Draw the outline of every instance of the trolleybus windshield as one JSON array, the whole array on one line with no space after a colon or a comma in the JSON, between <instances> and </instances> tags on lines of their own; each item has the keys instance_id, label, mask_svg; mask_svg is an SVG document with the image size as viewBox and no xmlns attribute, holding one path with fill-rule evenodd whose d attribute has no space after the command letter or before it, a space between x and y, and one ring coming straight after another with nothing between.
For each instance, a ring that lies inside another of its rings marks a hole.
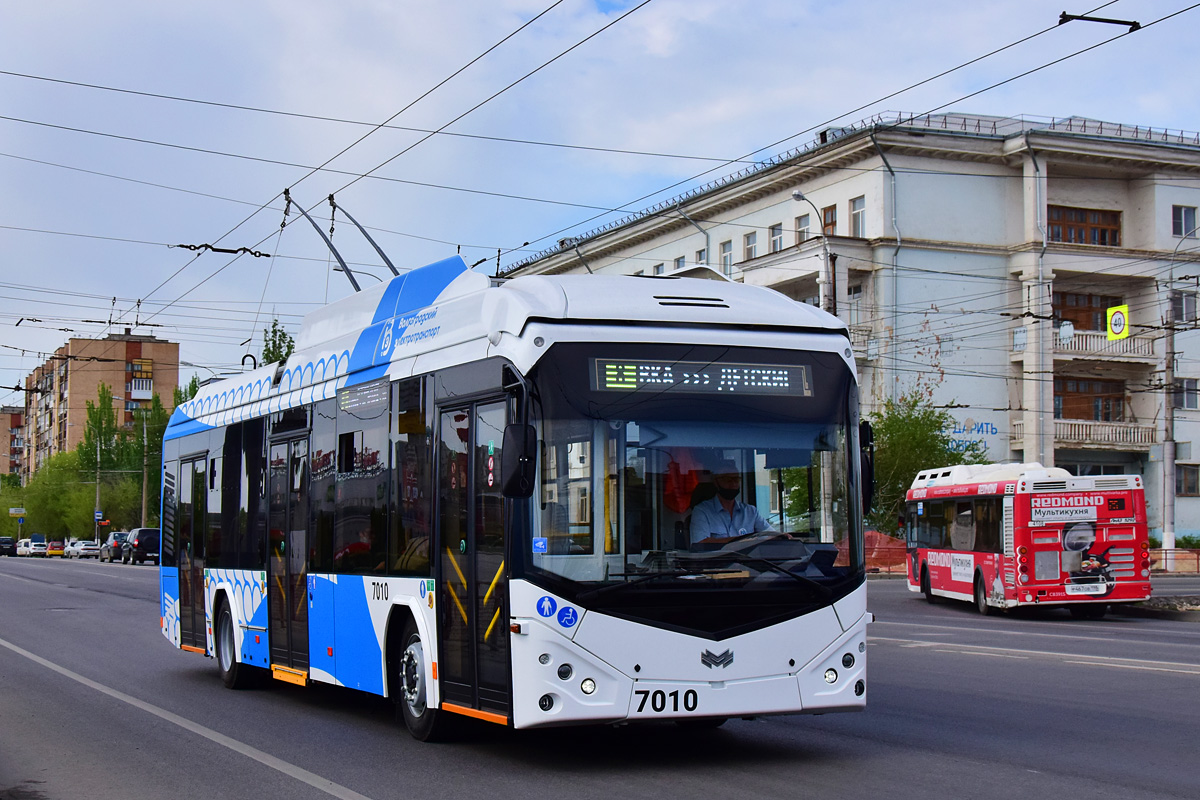
<instances>
[{"instance_id":1,"label":"trolleybus windshield","mask_svg":"<svg viewBox=\"0 0 1200 800\"><path fill-rule=\"evenodd\" d=\"M540 474L528 537L521 545L526 574L586 606L694 629L684 618L707 617L706 630L752 626L836 600L861 583L863 568L856 459L850 458L853 378L837 354L703 346L559 344L550 351L532 374L534 416L540 425ZM723 610L715 615L695 611L708 603Z\"/></svg>"}]
</instances>

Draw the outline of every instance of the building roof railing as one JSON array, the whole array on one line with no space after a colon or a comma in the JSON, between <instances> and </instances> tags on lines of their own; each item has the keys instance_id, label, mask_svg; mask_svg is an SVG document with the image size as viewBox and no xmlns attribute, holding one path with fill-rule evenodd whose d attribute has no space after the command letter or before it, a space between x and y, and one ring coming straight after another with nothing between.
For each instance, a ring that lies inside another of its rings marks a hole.
<instances>
[{"instance_id":1,"label":"building roof railing","mask_svg":"<svg viewBox=\"0 0 1200 800\"><path fill-rule=\"evenodd\" d=\"M506 266L506 273L564 251L609 232L676 208L693 199L713 192L755 175L763 173L828 146L839 140L866 130L879 132L891 129L930 129L963 135L1010 138L1029 132L1048 132L1100 138L1143 141L1158 144L1180 145L1200 148L1200 132L1116 123L1075 116L1058 118L1021 115L1010 117L951 113L941 114L887 111L845 126L824 128L811 141L704 184L578 235L560 239L557 244Z\"/></svg>"}]
</instances>

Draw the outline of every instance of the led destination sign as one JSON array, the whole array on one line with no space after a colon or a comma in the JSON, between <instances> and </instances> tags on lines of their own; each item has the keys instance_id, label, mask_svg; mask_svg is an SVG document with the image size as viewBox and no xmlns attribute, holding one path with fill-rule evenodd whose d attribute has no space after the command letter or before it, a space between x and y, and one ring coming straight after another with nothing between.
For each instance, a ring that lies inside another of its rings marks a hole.
<instances>
[{"instance_id":1,"label":"led destination sign","mask_svg":"<svg viewBox=\"0 0 1200 800\"><path fill-rule=\"evenodd\" d=\"M690 361L652 361L617 359L593 359L593 385L596 390L625 392L643 390L652 390L659 393L783 395L809 397L813 394L809 367L804 365L762 364Z\"/></svg>"}]
</instances>

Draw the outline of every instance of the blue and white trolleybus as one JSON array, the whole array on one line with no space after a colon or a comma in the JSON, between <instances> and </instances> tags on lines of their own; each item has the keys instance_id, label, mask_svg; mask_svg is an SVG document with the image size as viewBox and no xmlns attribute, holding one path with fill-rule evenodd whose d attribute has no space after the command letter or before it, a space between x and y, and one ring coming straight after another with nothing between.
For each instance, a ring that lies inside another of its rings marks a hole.
<instances>
[{"instance_id":1,"label":"blue and white trolleybus","mask_svg":"<svg viewBox=\"0 0 1200 800\"><path fill-rule=\"evenodd\" d=\"M207 385L173 414L164 442L161 569L161 632L177 647L215 658L226 686L240 688L265 675L298 684L329 683L392 698L411 733L422 740L445 735L449 721L464 715L516 728L668 719L713 726L730 717L860 710L865 704L866 603L862 538L864 501L869 503L869 426L860 425L855 365L845 326L832 316L763 288L714 279L590 275L489 278L455 257L401 275L308 315L289 359Z\"/></svg>"}]
</instances>

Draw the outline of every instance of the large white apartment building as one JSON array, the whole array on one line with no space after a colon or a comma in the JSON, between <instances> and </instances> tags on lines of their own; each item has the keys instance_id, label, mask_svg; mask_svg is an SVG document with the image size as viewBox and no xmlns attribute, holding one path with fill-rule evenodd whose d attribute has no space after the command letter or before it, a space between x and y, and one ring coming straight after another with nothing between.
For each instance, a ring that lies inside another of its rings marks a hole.
<instances>
[{"instance_id":1,"label":"large white apartment building","mask_svg":"<svg viewBox=\"0 0 1200 800\"><path fill-rule=\"evenodd\" d=\"M1200 205L1200 134L1080 119L1009 118L948 114L875 118L857 126L825 130L809 145L599 228L510 266L507 275L588 271L664 276L709 267L731 279L770 287L799 300L824 304L849 324L869 411L884 399L921 387L954 415L957 441L981 440L994 460L1016 459L1060 466L1078 474L1137 473L1145 478L1152 532L1163 534L1165 480L1173 485L1176 534L1200 534L1200 361L1196 328L1200 243L1196 230ZM1107 308L1127 304L1132 335L1116 342L1107 339ZM1175 478L1170 480L1170 443L1176 443Z\"/></svg>"}]
</instances>

